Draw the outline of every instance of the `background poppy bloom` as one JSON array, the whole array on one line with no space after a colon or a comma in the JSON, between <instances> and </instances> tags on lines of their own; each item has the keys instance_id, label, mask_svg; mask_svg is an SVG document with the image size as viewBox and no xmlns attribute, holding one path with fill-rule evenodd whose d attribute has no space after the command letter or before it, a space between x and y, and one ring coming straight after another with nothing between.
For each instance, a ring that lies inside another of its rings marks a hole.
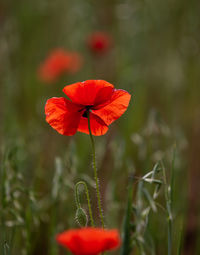
<instances>
[{"instance_id":1,"label":"background poppy bloom","mask_svg":"<svg viewBox=\"0 0 200 255\"><path fill-rule=\"evenodd\" d=\"M89 47L92 52L102 54L100 53L105 53L111 48L112 42L110 35L105 32L96 32L92 34L89 37L87 42Z\"/></svg>"},{"instance_id":2,"label":"background poppy bloom","mask_svg":"<svg viewBox=\"0 0 200 255\"><path fill-rule=\"evenodd\" d=\"M73 254L78 255L96 255L107 250L111 250L116 248L119 247L120 243L120 238L119 234L117 230L106 230L99 228L83 228L81 229L74 229L58 234L56 238L58 243L69 249Z\"/></svg>"},{"instance_id":3,"label":"background poppy bloom","mask_svg":"<svg viewBox=\"0 0 200 255\"><path fill-rule=\"evenodd\" d=\"M38 73L40 79L45 82L53 82L57 80L61 74L68 72L71 73L77 72L80 69L82 62L81 56L78 53L74 52L68 52L62 49L55 49L55 50L51 52L45 61L40 65Z\"/></svg>"},{"instance_id":4,"label":"background poppy bloom","mask_svg":"<svg viewBox=\"0 0 200 255\"><path fill-rule=\"evenodd\" d=\"M102 135L106 133L110 124L121 116L126 110L129 104L131 96L129 93L124 90L118 89L114 89L113 85L103 80L88 80L86 81L77 83L64 87L63 91L71 100L71 101L63 97L59 98L52 98L48 100L45 106L46 121L56 130L63 135L74 135L78 131L89 134L87 112L90 112L90 123L92 134L98 136Z\"/></svg>"}]
</instances>

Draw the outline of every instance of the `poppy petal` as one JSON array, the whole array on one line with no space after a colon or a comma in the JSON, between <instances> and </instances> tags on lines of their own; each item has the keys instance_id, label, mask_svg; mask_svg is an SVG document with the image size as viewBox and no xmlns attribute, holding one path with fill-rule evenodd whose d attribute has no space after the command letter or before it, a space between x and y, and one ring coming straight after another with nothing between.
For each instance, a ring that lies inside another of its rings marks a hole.
<instances>
[{"instance_id":1,"label":"poppy petal","mask_svg":"<svg viewBox=\"0 0 200 255\"><path fill-rule=\"evenodd\" d=\"M115 89L110 100L109 99L109 103L96 110L92 110L93 113L101 118L106 124L106 125L110 125L110 124L121 116L126 110L129 104L129 103L131 96L129 93L123 90L119 89Z\"/></svg>"},{"instance_id":2,"label":"poppy petal","mask_svg":"<svg viewBox=\"0 0 200 255\"><path fill-rule=\"evenodd\" d=\"M65 135L70 136L75 134L77 130L82 113L81 108L81 107L64 98L55 98L55 97L48 100L47 101L45 107L46 121L58 132L63 135Z\"/></svg>"},{"instance_id":3,"label":"poppy petal","mask_svg":"<svg viewBox=\"0 0 200 255\"><path fill-rule=\"evenodd\" d=\"M63 92L75 103L85 105L89 105L91 106L105 103L107 101L111 98L114 88L115 87L111 84L103 80L88 80L86 81L80 82L70 85L64 87Z\"/></svg>"},{"instance_id":4,"label":"poppy petal","mask_svg":"<svg viewBox=\"0 0 200 255\"><path fill-rule=\"evenodd\" d=\"M70 250L73 254L78 255L96 255L107 250L111 250L117 248L120 244L120 239L118 231L114 229L112 230L107 230L95 228L83 228L81 229L74 229L67 231L64 232L58 235L57 236L56 238L58 242L59 243Z\"/></svg>"},{"instance_id":5,"label":"poppy petal","mask_svg":"<svg viewBox=\"0 0 200 255\"><path fill-rule=\"evenodd\" d=\"M96 115L92 113L90 113L90 121L91 131L93 135L98 136L104 135L107 132L108 128L108 127L102 119ZM78 130L79 132L83 132L84 133L89 134L88 123L88 118L82 116L79 123Z\"/></svg>"},{"instance_id":6,"label":"poppy petal","mask_svg":"<svg viewBox=\"0 0 200 255\"><path fill-rule=\"evenodd\" d=\"M70 65L70 56L64 50L60 49L55 49L55 50L51 52L47 58L41 65L39 68L39 76L42 81L47 82L55 82L58 77L69 69Z\"/></svg>"},{"instance_id":7,"label":"poppy petal","mask_svg":"<svg viewBox=\"0 0 200 255\"><path fill-rule=\"evenodd\" d=\"M97 53L102 54L108 52L112 45L112 39L110 35L108 33L104 32L97 31L89 36L87 44L88 44L88 46L93 53Z\"/></svg>"}]
</instances>

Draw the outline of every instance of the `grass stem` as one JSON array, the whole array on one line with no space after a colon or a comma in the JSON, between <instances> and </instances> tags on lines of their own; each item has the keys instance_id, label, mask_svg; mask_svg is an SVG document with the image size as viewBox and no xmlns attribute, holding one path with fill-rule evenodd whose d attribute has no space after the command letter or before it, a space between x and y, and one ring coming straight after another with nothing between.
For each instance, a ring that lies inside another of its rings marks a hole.
<instances>
[{"instance_id":1,"label":"grass stem","mask_svg":"<svg viewBox=\"0 0 200 255\"><path fill-rule=\"evenodd\" d=\"M161 160L161 164L163 173L163 178L165 189L165 194L166 206L167 212L168 218L167 216L168 228L168 255L171 255L172 253L172 229L173 221L171 205L171 186L167 184L166 171L163 163Z\"/></svg>"}]
</instances>

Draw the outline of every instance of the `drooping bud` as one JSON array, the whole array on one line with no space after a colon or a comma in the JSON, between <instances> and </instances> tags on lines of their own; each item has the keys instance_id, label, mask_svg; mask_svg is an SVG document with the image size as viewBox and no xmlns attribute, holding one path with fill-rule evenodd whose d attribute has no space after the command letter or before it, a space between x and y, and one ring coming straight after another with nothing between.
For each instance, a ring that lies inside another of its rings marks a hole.
<instances>
[{"instance_id":1,"label":"drooping bud","mask_svg":"<svg viewBox=\"0 0 200 255\"><path fill-rule=\"evenodd\" d=\"M88 223L88 218L86 212L81 207L77 209L76 213L75 218L78 224L82 227L86 227Z\"/></svg>"}]
</instances>

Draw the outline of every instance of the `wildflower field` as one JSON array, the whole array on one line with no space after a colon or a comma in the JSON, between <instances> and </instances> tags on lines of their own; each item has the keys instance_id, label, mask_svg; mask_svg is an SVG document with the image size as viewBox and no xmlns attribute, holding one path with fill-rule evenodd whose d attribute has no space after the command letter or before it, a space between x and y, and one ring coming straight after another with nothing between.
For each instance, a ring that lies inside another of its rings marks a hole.
<instances>
[{"instance_id":1,"label":"wildflower field","mask_svg":"<svg viewBox=\"0 0 200 255\"><path fill-rule=\"evenodd\" d=\"M106 0L99 1L83 0L42 0L1 0L0 5L0 255L62 255L66 254L85 255L111 254L130 255L200 255L200 250L200 14L200 3L196 0L165 0Z\"/></svg>"}]
</instances>

